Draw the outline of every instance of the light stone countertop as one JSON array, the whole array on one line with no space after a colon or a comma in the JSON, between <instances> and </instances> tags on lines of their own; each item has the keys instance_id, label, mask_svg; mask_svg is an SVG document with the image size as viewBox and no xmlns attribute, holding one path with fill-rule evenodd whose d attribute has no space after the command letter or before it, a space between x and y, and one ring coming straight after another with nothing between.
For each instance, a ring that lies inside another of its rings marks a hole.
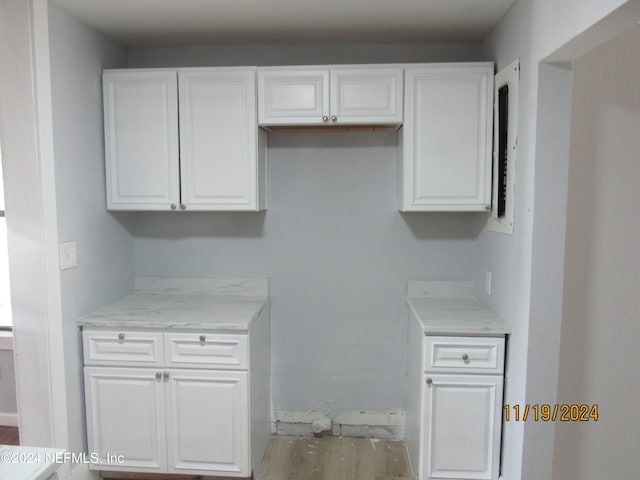
<instances>
[{"instance_id":1,"label":"light stone countertop","mask_svg":"<svg viewBox=\"0 0 640 480\"><path fill-rule=\"evenodd\" d=\"M436 335L502 335L511 333L510 326L485 305L478 301L473 292L473 282L434 282L410 281L408 287L408 302L412 316L418 323L425 334Z\"/></svg>"},{"instance_id":2,"label":"light stone countertop","mask_svg":"<svg viewBox=\"0 0 640 480\"><path fill-rule=\"evenodd\" d=\"M97 328L142 328L211 331L248 331L250 325L268 305L268 291L267 280L230 280L226 282L218 279L175 279L146 278L137 280L135 293L84 316L77 321L79 326ZM244 290L251 295L242 295ZM243 290L243 281L247 288Z\"/></svg>"}]
</instances>

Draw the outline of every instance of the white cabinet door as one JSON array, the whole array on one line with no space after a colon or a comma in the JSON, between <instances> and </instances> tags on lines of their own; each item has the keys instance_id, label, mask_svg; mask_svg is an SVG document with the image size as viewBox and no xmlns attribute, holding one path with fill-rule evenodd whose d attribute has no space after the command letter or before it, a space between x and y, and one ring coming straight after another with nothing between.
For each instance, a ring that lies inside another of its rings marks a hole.
<instances>
[{"instance_id":1,"label":"white cabinet door","mask_svg":"<svg viewBox=\"0 0 640 480\"><path fill-rule=\"evenodd\" d=\"M223 474L247 477L251 475L248 393L248 371L198 370L181 370L173 369L168 371L169 375L167 386L168 444L168 473L201 474L208 475Z\"/></svg>"},{"instance_id":2,"label":"white cabinet door","mask_svg":"<svg viewBox=\"0 0 640 480\"><path fill-rule=\"evenodd\" d=\"M400 211L482 211L490 209L491 187L491 151L492 129L493 63L476 64L436 64L429 66L414 67L405 69L405 122L401 132L403 153L400 167Z\"/></svg>"},{"instance_id":3,"label":"white cabinet door","mask_svg":"<svg viewBox=\"0 0 640 480\"><path fill-rule=\"evenodd\" d=\"M107 208L111 210L168 210L171 204L179 203L179 179L177 75L175 71L154 70L150 71L105 71L103 78L106 176L107 194Z\"/></svg>"},{"instance_id":4,"label":"white cabinet door","mask_svg":"<svg viewBox=\"0 0 640 480\"><path fill-rule=\"evenodd\" d=\"M214 68L179 71L179 85L181 204L189 210L259 210L258 175L258 132L256 116L256 93L255 68Z\"/></svg>"},{"instance_id":5,"label":"white cabinet door","mask_svg":"<svg viewBox=\"0 0 640 480\"><path fill-rule=\"evenodd\" d=\"M313 68L305 67L286 67L262 68L258 70L259 124L268 126L285 125L295 126L300 125L389 125L402 123L403 107L402 97L403 91L403 69L398 67L363 66L353 67L343 67L338 66Z\"/></svg>"},{"instance_id":6,"label":"white cabinet door","mask_svg":"<svg viewBox=\"0 0 640 480\"><path fill-rule=\"evenodd\" d=\"M258 69L258 95L259 99L258 120L260 125L320 125L329 121L329 70L325 68L310 68L285 67L281 68L268 68Z\"/></svg>"},{"instance_id":7,"label":"white cabinet door","mask_svg":"<svg viewBox=\"0 0 640 480\"><path fill-rule=\"evenodd\" d=\"M402 124L403 108L403 69L396 67L385 67L367 66L360 68L347 68L333 67L330 72L330 120L332 124Z\"/></svg>"},{"instance_id":8,"label":"white cabinet door","mask_svg":"<svg viewBox=\"0 0 640 480\"><path fill-rule=\"evenodd\" d=\"M100 457L101 464L91 463L90 468L122 471L161 472L166 471L166 437L164 384L161 376L155 377L161 371L154 369L134 368L84 367L87 423L88 452L96 452ZM123 456L123 463L118 460L119 455Z\"/></svg>"},{"instance_id":9,"label":"white cabinet door","mask_svg":"<svg viewBox=\"0 0 640 480\"><path fill-rule=\"evenodd\" d=\"M487 375L443 375L426 373L424 388L424 418L423 461L424 469L420 479L498 480L499 471L499 456L503 376Z\"/></svg>"}]
</instances>

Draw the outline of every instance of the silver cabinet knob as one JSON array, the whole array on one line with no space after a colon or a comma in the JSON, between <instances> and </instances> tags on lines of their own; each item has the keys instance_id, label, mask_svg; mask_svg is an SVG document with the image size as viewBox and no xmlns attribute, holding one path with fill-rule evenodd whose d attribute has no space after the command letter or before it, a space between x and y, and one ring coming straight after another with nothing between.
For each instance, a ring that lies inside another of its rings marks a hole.
<instances>
[{"instance_id":1,"label":"silver cabinet knob","mask_svg":"<svg viewBox=\"0 0 640 480\"><path fill-rule=\"evenodd\" d=\"M201 342L205 342L206 340L206 336L204 335L200 335L199 340Z\"/></svg>"},{"instance_id":2,"label":"silver cabinet knob","mask_svg":"<svg viewBox=\"0 0 640 480\"><path fill-rule=\"evenodd\" d=\"M337 117L336 115L332 115L331 117L331 121L335 122L336 120L337 122Z\"/></svg>"},{"instance_id":3,"label":"silver cabinet knob","mask_svg":"<svg viewBox=\"0 0 640 480\"><path fill-rule=\"evenodd\" d=\"M427 378L426 380L426 384L429 385L433 384L432 383L432 379L431 378Z\"/></svg>"},{"instance_id":4,"label":"silver cabinet knob","mask_svg":"<svg viewBox=\"0 0 640 480\"><path fill-rule=\"evenodd\" d=\"M463 362L464 360L465 362L469 361L469 358L468 353L467 355L466 353L462 355Z\"/></svg>"},{"instance_id":5,"label":"silver cabinet knob","mask_svg":"<svg viewBox=\"0 0 640 480\"><path fill-rule=\"evenodd\" d=\"M118 338L120 340L124 340L125 338L125 334L123 333L119 333Z\"/></svg>"},{"instance_id":6,"label":"silver cabinet knob","mask_svg":"<svg viewBox=\"0 0 640 480\"><path fill-rule=\"evenodd\" d=\"M322 118L323 122L328 122L329 119L328 116L324 115Z\"/></svg>"},{"instance_id":7,"label":"silver cabinet knob","mask_svg":"<svg viewBox=\"0 0 640 480\"><path fill-rule=\"evenodd\" d=\"M181 210L185 210L186 209L186 205L181 203L179 206L179 207Z\"/></svg>"},{"instance_id":8,"label":"silver cabinet knob","mask_svg":"<svg viewBox=\"0 0 640 480\"><path fill-rule=\"evenodd\" d=\"M162 373L160 372L156 372L155 377L158 380L162 377Z\"/></svg>"},{"instance_id":9,"label":"silver cabinet knob","mask_svg":"<svg viewBox=\"0 0 640 480\"><path fill-rule=\"evenodd\" d=\"M163 375L163 377L165 381L169 379L169 374L168 372L164 372Z\"/></svg>"},{"instance_id":10,"label":"silver cabinet knob","mask_svg":"<svg viewBox=\"0 0 640 480\"><path fill-rule=\"evenodd\" d=\"M174 210L177 208L177 205L172 203L170 206L171 209Z\"/></svg>"}]
</instances>

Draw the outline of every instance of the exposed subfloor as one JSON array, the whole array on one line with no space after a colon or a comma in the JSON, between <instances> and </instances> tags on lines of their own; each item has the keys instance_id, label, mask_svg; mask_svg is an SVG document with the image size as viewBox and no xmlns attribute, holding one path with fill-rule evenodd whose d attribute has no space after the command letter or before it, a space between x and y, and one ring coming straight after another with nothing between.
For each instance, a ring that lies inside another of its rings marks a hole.
<instances>
[{"instance_id":1,"label":"exposed subfloor","mask_svg":"<svg viewBox=\"0 0 640 480\"><path fill-rule=\"evenodd\" d=\"M269 442L262 467L262 480L411 480L412 476L404 442L361 438L341 437L307 437L273 436Z\"/></svg>"}]
</instances>

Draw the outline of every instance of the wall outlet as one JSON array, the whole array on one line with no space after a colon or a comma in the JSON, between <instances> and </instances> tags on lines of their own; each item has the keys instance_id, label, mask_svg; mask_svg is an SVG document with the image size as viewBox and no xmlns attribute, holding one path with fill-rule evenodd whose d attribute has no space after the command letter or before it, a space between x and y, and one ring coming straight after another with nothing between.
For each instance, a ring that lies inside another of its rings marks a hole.
<instances>
[{"instance_id":1,"label":"wall outlet","mask_svg":"<svg viewBox=\"0 0 640 480\"><path fill-rule=\"evenodd\" d=\"M78 267L78 257L77 242L72 241L59 244L60 268L62 270L64 270Z\"/></svg>"},{"instance_id":2,"label":"wall outlet","mask_svg":"<svg viewBox=\"0 0 640 480\"><path fill-rule=\"evenodd\" d=\"M485 271L485 284L484 288L485 294L490 296L491 295L492 285L492 272L488 271Z\"/></svg>"}]
</instances>

